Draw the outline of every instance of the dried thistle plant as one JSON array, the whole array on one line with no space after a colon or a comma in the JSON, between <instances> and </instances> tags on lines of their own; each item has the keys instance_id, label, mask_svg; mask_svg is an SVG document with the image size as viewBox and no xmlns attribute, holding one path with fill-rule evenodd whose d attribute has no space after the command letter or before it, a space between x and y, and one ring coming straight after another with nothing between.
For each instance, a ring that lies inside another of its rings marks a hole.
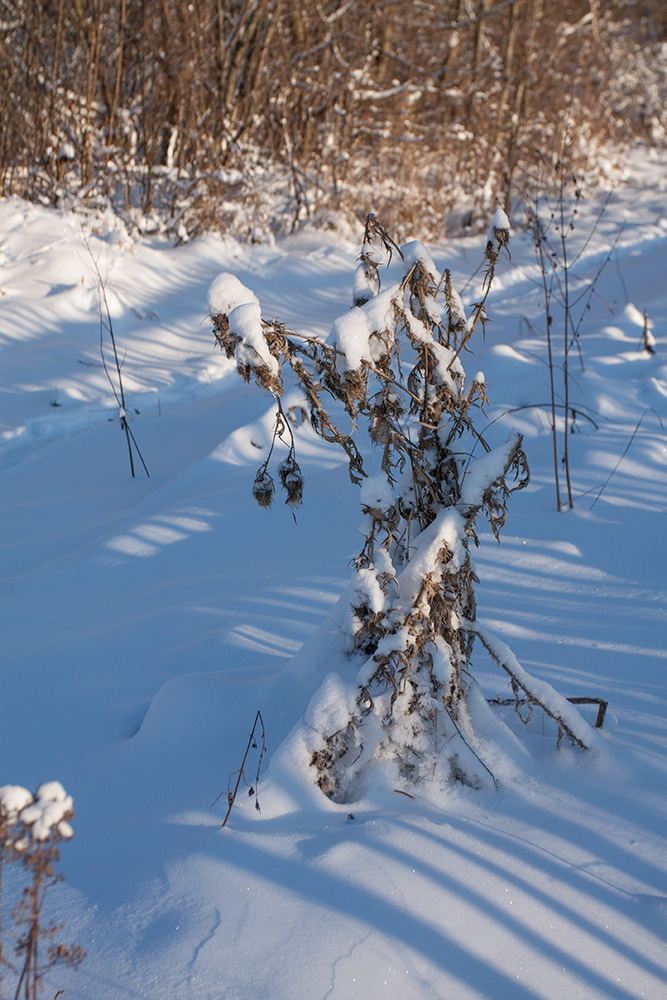
<instances>
[{"instance_id":1,"label":"dried thistle plant","mask_svg":"<svg viewBox=\"0 0 667 1000\"><path fill-rule=\"evenodd\" d=\"M482 634L476 619L475 575L470 556L480 517L485 517L497 537L506 521L508 496L527 485L529 473L520 435L514 434L493 451L474 423L487 400L483 372L468 382L460 356L486 320L486 305L500 254L507 252L511 225L501 209L490 227L484 254L485 269L480 298L467 313L447 271L440 275L424 245L416 241L399 248L374 215L368 215L353 296L354 306L334 322L332 344L291 333L278 321L264 322L255 296L229 275L221 276L212 288L209 302L216 332L225 330L223 348L233 354L244 378L252 375L276 397L277 413L271 452L259 471L252 492L263 507L270 503L269 465L275 442L281 439L289 450L277 471L289 504L301 503L303 480L295 459L295 439L281 408L282 381L289 370L303 390L314 430L346 451L351 480L361 486L365 542L355 562L351 591L350 625L357 671L353 705L346 723L336 732L322 733L310 760L324 793L342 802L354 796L358 776L375 760L390 759L399 785L432 778L437 766L444 777L477 786L491 775L476 749L467 700L474 685L472 655L475 637ZM571 709L550 689L549 697L498 644L484 634L483 643L525 696L558 720L559 731L579 745L587 745ZM370 476L350 433L363 422L376 449L376 472ZM353 424L349 435L337 427L325 402L326 396L343 405ZM383 289L379 269L397 257L402 261L400 278ZM269 370L271 382L256 375Z\"/></svg>"}]
</instances>

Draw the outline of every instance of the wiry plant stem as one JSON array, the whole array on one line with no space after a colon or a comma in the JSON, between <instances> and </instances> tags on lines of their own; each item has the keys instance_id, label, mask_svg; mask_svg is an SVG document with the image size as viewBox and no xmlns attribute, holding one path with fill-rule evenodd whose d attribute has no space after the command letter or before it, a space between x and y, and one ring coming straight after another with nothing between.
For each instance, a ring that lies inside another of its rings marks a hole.
<instances>
[{"instance_id":1,"label":"wiry plant stem","mask_svg":"<svg viewBox=\"0 0 667 1000\"><path fill-rule=\"evenodd\" d=\"M255 809L260 812L258 792L259 777L264 755L267 749L265 740L266 736L264 724L261 713L258 709L240 767L236 773L236 780L233 791L229 787L227 794L228 808L220 828L226 826L239 791L242 780L249 788L250 792L255 798ZM251 749L259 749L255 735L258 725L260 728L261 744L256 771L254 786L250 787L245 775L245 765ZM220 794L211 805L216 805L223 793Z\"/></svg>"},{"instance_id":2,"label":"wiry plant stem","mask_svg":"<svg viewBox=\"0 0 667 1000\"><path fill-rule=\"evenodd\" d=\"M564 444L563 459L567 491L568 507L572 510L573 504L570 474L568 421L569 417L569 395L570 385L569 368L570 314L569 280L570 270L568 262L565 210L564 178L561 171L559 200L560 220L560 237L562 256L561 260L563 275L563 321L564 325L563 362L563 382L565 415L564 428Z\"/></svg>"},{"instance_id":3,"label":"wiry plant stem","mask_svg":"<svg viewBox=\"0 0 667 1000\"><path fill-rule=\"evenodd\" d=\"M84 233L83 239L91 261L97 281L100 341L99 342L100 352L103 368L119 409L119 419L121 427L124 432L127 445L132 478L136 477L133 450L133 446L136 451L146 476L150 475L134 435L129 425L129 420L127 412L122 374L122 366L119 358L107 294L105 281L100 271L98 262ZM112 346L116 376L115 382L108 367L104 351L104 333L107 332Z\"/></svg>"}]
</instances>

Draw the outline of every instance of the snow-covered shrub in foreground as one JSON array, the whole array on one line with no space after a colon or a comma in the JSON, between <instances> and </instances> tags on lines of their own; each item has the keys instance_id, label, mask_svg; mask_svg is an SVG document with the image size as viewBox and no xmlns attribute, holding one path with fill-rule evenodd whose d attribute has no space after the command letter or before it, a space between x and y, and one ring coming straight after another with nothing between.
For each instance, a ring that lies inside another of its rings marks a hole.
<instances>
[{"instance_id":1,"label":"snow-covered shrub in foreground","mask_svg":"<svg viewBox=\"0 0 667 1000\"><path fill-rule=\"evenodd\" d=\"M349 592L350 678L343 681L349 694L337 697L332 711L330 682L310 706L307 721L313 736L309 759L321 790L336 801L348 801L360 794L363 775L380 760L392 786L407 789L425 779L456 780L475 787L495 778L483 760L470 708L474 686L472 656L474 641L478 635L495 661L509 676L516 700L538 705L557 721L559 734L584 749L593 733L573 707L545 683L532 680L502 643L485 634L476 621L475 576L470 555L479 516L485 516L497 537L505 521L508 495L528 484L528 470L520 435L515 433L493 450L475 427L475 417L487 401L483 372L468 382L461 357L486 319L485 306L500 253L507 247L510 234L508 217L499 209L488 231L480 300L466 311L447 270L440 274L426 248L415 240L400 249L372 213L367 219L359 266L354 280L353 307L333 323L333 344L289 332L281 322L264 320L255 296L231 275L221 275L210 288L209 305L217 341L242 375L276 396L277 412L274 437L288 446L288 456L277 469L290 505L301 503L303 481L296 459L294 438L281 404L285 378L294 377L303 391L314 430L346 451L351 480L361 486L364 544L357 558ZM363 418L378 461L372 476L352 436L340 430L340 403L355 428ZM257 473L252 492L261 506L270 506L275 493L270 454ZM397 256L403 264L396 280L383 289L379 269Z\"/></svg>"},{"instance_id":2,"label":"snow-covered shrub in foreground","mask_svg":"<svg viewBox=\"0 0 667 1000\"><path fill-rule=\"evenodd\" d=\"M20 864L26 880L19 902L12 910L14 948L18 961L15 967L4 939L6 929L0 921L0 998L2 994L2 977L6 968L16 978L15 997L23 996L28 1000L34 1000L41 986L44 972L60 962L73 967L78 966L86 955L77 945L49 944L42 954L42 944L52 942L60 926L43 922L44 903L48 889L63 878L54 870L60 856L60 844L74 836L70 821L73 817L72 800L59 782L53 781L39 786L34 795L21 786L7 785L0 787L0 917L2 913L3 867L8 864Z\"/></svg>"}]
</instances>

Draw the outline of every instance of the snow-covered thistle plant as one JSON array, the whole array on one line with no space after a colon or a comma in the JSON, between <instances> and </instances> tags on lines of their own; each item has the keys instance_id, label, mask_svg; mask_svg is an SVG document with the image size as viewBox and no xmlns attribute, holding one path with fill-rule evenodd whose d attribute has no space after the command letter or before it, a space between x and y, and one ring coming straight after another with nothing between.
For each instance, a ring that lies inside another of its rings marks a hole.
<instances>
[{"instance_id":1,"label":"snow-covered thistle plant","mask_svg":"<svg viewBox=\"0 0 667 1000\"><path fill-rule=\"evenodd\" d=\"M63 878L55 869L60 857L60 845L74 835L69 821L73 818L72 801L59 782L48 782L40 786L34 795L23 787L9 785L0 787L0 999L2 995L3 971L8 968L16 978L15 999L35 1000L41 987L44 972L59 963L76 968L86 955L78 945L53 944L55 936L62 926L43 922L44 906L48 890ZM8 864L20 864L26 879L20 899L12 911L12 930L3 926L3 869ZM18 958L17 966L12 961L4 940L10 935L13 939L13 950ZM48 945L44 954L41 949L43 944Z\"/></svg>"},{"instance_id":2,"label":"snow-covered thistle plant","mask_svg":"<svg viewBox=\"0 0 667 1000\"><path fill-rule=\"evenodd\" d=\"M425 246L415 241L399 248L373 214L367 216L360 262L354 279L353 306L333 323L333 344L289 332L279 320L264 321L257 298L233 276L223 273L211 286L209 301L216 339L246 380L252 379L276 397L278 412L273 436L288 445L288 457L278 472L289 503L301 502L302 483L292 432L280 403L285 377L290 370L303 391L314 430L346 451L351 480L360 485L365 541L356 561L350 592L350 627L357 678L341 696L331 731L321 731L310 760L323 793L342 802L354 797L357 779L366 767L379 759L393 762L395 783L416 783L435 772L477 787L491 773L478 754L468 705L473 682L471 656L476 635L509 675L516 699L540 705L558 721L559 733L584 746L577 712L547 686L531 680L503 645L482 634L476 621L475 574L470 555L479 517L486 517L496 537L505 522L508 495L528 484L528 470L520 436L515 433L492 451L474 423L487 399L482 372L467 380L461 359L473 336L486 322L485 308L500 253L507 249L511 229L506 214L499 209L489 230L480 299L467 312L447 270L440 274ZM380 467L371 476L351 435L343 432L324 399L341 402L354 427L364 419ZM269 456L259 470L252 490L261 506L270 506L274 493ZM402 264L398 279L383 289L379 270L397 257Z\"/></svg>"}]
</instances>

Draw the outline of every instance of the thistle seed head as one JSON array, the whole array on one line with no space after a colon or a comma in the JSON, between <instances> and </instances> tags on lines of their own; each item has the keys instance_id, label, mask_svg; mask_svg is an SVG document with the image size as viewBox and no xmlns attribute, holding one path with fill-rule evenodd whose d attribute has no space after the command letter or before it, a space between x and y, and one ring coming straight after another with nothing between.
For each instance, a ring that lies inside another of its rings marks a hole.
<instances>
[{"instance_id":1,"label":"thistle seed head","mask_svg":"<svg viewBox=\"0 0 667 1000\"><path fill-rule=\"evenodd\" d=\"M275 484L272 478L264 468L260 468L253 483L252 492L257 503L264 508L270 508L275 491Z\"/></svg>"},{"instance_id":2,"label":"thistle seed head","mask_svg":"<svg viewBox=\"0 0 667 1000\"><path fill-rule=\"evenodd\" d=\"M301 505L303 497L304 480L299 465L291 455L278 466L278 471L281 483L287 494L286 503L292 507L297 507Z\"/></svg>"}]
</instances>

